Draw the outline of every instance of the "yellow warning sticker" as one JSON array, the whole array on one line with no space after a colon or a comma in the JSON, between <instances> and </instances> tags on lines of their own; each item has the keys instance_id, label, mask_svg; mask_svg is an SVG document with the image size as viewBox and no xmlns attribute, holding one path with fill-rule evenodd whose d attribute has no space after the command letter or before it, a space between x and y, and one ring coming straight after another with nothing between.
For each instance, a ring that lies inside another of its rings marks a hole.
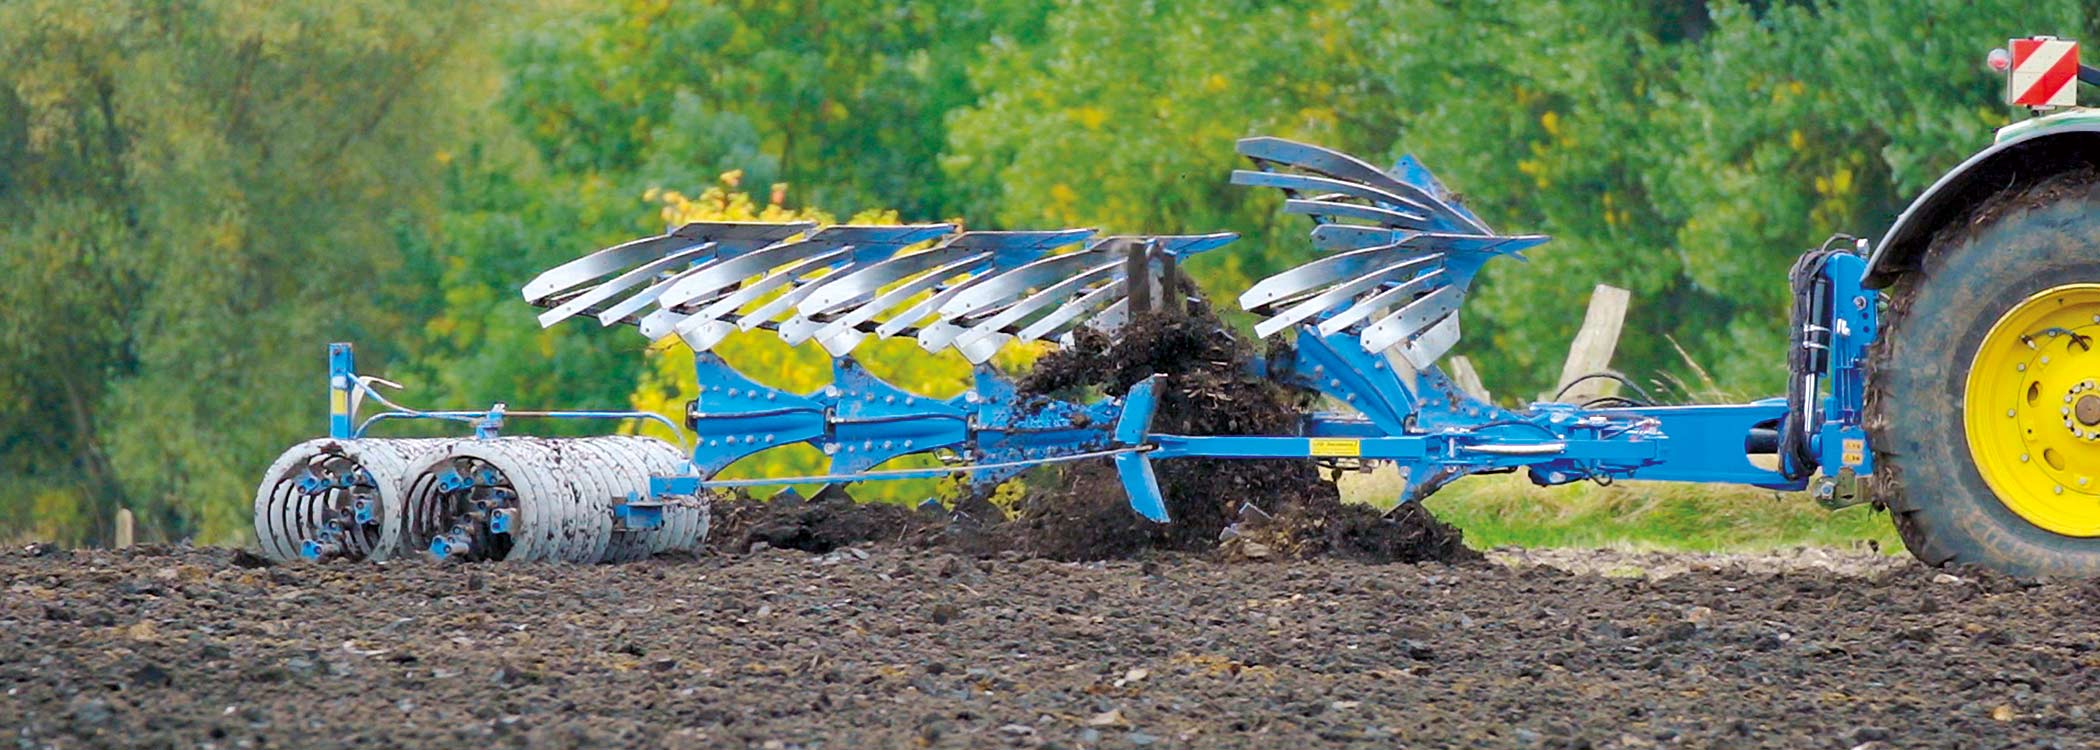
<instances>
[{"instance_id":1,"label":"yellow warning sticker","mask_svg":"<svg viewBox=\"0 0 2100 750\"><path fill-rule=\"evenodd\" d=\"M1313 456L1331 456L1354 457L1361 456L1361 441L1357 439L1313 438L1309 440L1309 453Z\"/></svg>"},{"instance_id":2,"label":"yellow warning sticker","mask_svg":"<svg viewBox=\"0 0 2100 750\"><path fill-rule=\"evenodd\" d=\"M1863 456L1865 445L1864 439L1843 439L1842 444L1842 463L1847 466L1857 466L1863 463Z\"/></svg>"},{"instance_id":3,"label":"yellow warning sticker","mask_svg":"<svg viewBox=\"0 0 2100 750\"><path fill-rule=\"evenodd\" d=\"M349 399L347 390L331 388L331 414L340 415L344 415L349 413Z\"/></svg>"}]
</instances>

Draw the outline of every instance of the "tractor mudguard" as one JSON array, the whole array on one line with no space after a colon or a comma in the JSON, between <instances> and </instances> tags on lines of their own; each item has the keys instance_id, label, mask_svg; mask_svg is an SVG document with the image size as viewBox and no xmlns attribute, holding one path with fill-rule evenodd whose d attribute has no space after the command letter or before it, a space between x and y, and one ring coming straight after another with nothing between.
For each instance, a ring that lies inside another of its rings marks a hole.
<instances>
[{"instance_id":1,"label":"tractor mudguard","mask_svg":"<svg viewBox=\"0 0 2100 750\"><path fill-rule=\"evenodd\" d=\"M2001 129L1998 142L1974 155L1936 181L1901 214L1874 249L1864 277L1865 288L1883 289L1905 273L1915 269L1938 229L1967 215L1971 208L2000 193L2023 188L2069 170L2094 167L2100 160L2100 114L2089 110L2076 110L2058 115L2030 120Z\"/></svg>"}]
</instances>

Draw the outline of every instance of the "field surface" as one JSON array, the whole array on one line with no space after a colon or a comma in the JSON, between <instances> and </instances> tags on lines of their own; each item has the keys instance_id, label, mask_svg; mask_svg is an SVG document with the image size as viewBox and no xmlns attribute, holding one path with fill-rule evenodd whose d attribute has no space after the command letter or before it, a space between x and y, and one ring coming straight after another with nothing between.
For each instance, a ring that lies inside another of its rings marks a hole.
<instances>
[{"instance_id":1,"label":"field surface","mask_svg":"<svg viewBox=\"0 0 2100 750\"><path fill-rule=\"evenodd\" d=\"M0 730L22 747L1113 747L2089 747L2100 739L2100 587L1925 570L1902 558L1814 551L1764 556L1574 552L1499 553L1461 565L1230 561L1200 555L1093 564L969 557L875 545L817 554L779 549L614 567L407 564L269 565L234 550L12 551L0 554Z\"/></svg>"}]
</instances>

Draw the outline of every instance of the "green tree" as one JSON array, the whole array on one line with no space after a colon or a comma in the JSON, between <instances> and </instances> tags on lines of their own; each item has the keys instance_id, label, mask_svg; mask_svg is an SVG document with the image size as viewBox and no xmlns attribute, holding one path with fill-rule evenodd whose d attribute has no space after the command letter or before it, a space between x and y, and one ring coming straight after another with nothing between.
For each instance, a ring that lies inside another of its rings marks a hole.
<instances>
[{"instance_id":1,"label":"green tree","mask_svg":"<svg viewBox=\"0 0 2100 750\"><path fill-rule=\"evenodd\" d=\"M801 2L628 0L609 8L548 25L525 36L507 56L512 70L504 106L556 171L642 178L637 184L703 186L723 171L744 170L755 184L785 182L806 193L789 196L797 202L844 214L868 206L893 207L912 217L945 216L959 209L959 197L940 177L936 158L946 143L945 114L976 98L965 70L981 46L1029 36L1048 7L1041 3L856 0Z\"/></svg>"},{"instance_id":2,"label":"green tree","mask_svg":"<svg viewBox=\"0 0 2100 750\"><path fill-rule=\"evenodd\" d=\"M0 428L0 503L7 528L31 528L26 508L52 507L54 495L70 498L71 520L47 534L72 541L103 539L114 507L127 504L160 536L229 539L247 527L245 493L258 469L295 436L314 433L322 422L320 343L334 338L383 342L407 323L386 304L378 285L402 264L394 238L429 218L437 187L434 145L459 124L451 51L472 42L488 8L438 8L401 0L260 5L232 2L144 4L103 0L22 0L0 6L0 58L10 62L0 82L0 295Z\"/></svg>"}]
</instances>

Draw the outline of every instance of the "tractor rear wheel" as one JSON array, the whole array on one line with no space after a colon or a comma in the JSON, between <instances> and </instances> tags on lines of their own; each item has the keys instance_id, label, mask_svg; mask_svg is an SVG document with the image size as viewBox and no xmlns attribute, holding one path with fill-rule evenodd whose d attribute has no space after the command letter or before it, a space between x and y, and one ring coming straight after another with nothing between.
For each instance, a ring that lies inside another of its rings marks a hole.
<instances>
[{"instance_id":1,"label":"tractor rear wheel","mask_svg":"<svg viewBox=\"0 0 2100 750\"><path fill-rule=\"evenodd\" d=\"M2100 576L2100 193L2091 174L2063 176L1992 200L1936 237L1919 270L1898 281L1872 363L1867 421L1876 455L1875 500L1889 509L1907 549L1927 564L1976 564L2017 575Z\"/></svg>"}]
</instances>

